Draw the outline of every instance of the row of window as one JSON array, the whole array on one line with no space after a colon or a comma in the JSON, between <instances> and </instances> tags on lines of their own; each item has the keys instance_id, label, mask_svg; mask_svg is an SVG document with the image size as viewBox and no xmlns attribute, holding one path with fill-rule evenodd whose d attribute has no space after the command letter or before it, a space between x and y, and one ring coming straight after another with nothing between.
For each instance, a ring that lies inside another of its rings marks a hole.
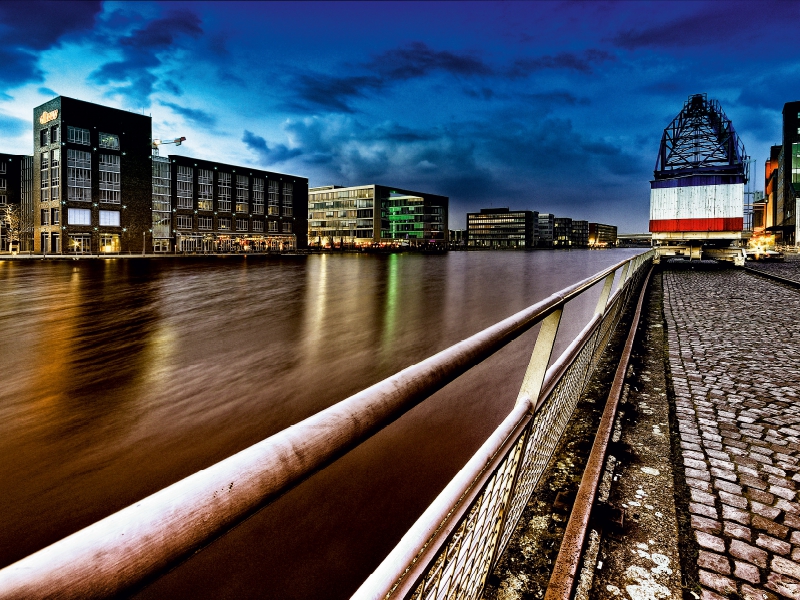
<instances>
[{"instance_id":1,"label":"row of window","mask_svg":"<svg viewBox=\"0 0 800 600\"><path fill-rule=\"evenodd\" d=\"M87 129L68 126L68 132L67 141L71 143L86 145L91 145L90 138L90 131ZM40 146L45 146L60 142L60 130L58 125L40 130ZM113 150L120 150L120 145L119 136L113 134L102 132L98 132L98 147Z\"/></svg>"},{"instance_id":2,"label":"row of window","mask_svg":"<svg viewBox=\"0 0 800 600\"><path fill-rule=\"evenodd\" d=\"M67 223L71 225L92 225L91 218L91 210L79 208L68 208ZM107 226L120 227L120 211L99 210L99 226Z\"/></svg>"},{"instance_id":3,"label":"row of window","mask_svg":"<svg viewBox=\"0 0 800 600\"><path fill-rule=\"evenodd\" d=\"M235 219L236 231L245 231L264 232L264 221L253 221L251 222L246 219ZM193 227L193 217L189 215L177 215L177 228L180 230L191 230ZM197 230L213 230L213 218L201 216L197 218ZM217 220L217 230L231 230L232 223L232 219L228 217L219 217ZM274 221L269 221L268 226L268 232L278 232L278 222ZM291 233L292 229L292 223L282 223L282 231L285 233Z\"/></svg>"}]
</instances>

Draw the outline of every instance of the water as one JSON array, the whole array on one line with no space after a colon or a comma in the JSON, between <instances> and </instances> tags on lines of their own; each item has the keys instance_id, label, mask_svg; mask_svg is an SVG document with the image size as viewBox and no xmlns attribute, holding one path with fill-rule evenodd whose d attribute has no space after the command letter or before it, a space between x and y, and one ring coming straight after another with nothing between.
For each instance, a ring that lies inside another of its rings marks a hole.
<instances>
[{"instance_id":1,"label":"water","mask_svg":"<svg viewBox=\"0 0 800 600\"><path fill-rule=\"evenodd\" d=\"M5 566L170 484L239 451L585 277L638 251L453 252L446 255L344 255L225 261L160 261L0 262L0 504L0 567ZM532 331L428 400L355 451L312 478L140 593L141 598L347 598L511 409L532 349ZM591 299L566 310L558 347L562 348L581 327L595 302Z\"/></svg>"}]
</instances>

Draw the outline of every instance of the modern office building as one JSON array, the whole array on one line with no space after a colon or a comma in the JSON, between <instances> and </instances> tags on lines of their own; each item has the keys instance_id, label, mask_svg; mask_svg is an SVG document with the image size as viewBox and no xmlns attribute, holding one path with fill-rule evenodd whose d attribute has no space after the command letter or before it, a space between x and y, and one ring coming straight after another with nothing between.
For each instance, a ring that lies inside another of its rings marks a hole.
<instances>
[{"instance_id":1,"label":"modern office building","mask_svg":"<svg viewBox=\"0 0 800 600\"><path fill-rule=\"evenodd\" d=\"M64 97L58 97L34 109L33 195L34 199L34 250L43 253L84 253L142 251L145 234L151 226L151 117Z\"/></svg>"},{"instance_id":2,"label":"modern office building","mask_svg":"<svg viewBox=\"0 0 800 600\"><path fill-rule=\"evenodd\" d=\"M7 251L11 249L11 239L15 239L14 249L25 251L32 251L33 217L32 186L32 156L5 154L0 153L0 251ZM15 215L11 231L5 215L11 210Z\"/></svg>"},{"instance_id":3,"label":"modern office building","mask_svg":"<svg viewBox=\"0 0 800 600\"><path fill-rule=\"evenodd\" d=\"M564 217L555 217L553 224L553 246L561 248L572 246L572 219Z\"/></svg>"},{"instance_id":4,"label":"modern office building","mask_svg":"<svg viewBox=\"0 0 800 600\"><path fill-rule=\"evenodd\" d=\"M617 227L611 225L589 222L589 230L588 243L590 247L611 247L616 246L617 238Z\"/></svg>"},{"instance_id":5,"label":"modern office building","mask_svg":"<svg viewBox=\"0 0 800 600\"><path fill-rule=\"evenodd\" d=\"M458 229L456 230L450 229L448 233L448 242L450 248L456 248L465 247L467 244L467 229Z\"/></svg>"},{"instance_id":6,"label":"modern office building","mask_svg":"<svg viewBox=\"0 0 800 600\"><path fill-rule=\"evenodd\" d=\"M554 222L555 218L553 214L549 213L538 213L538 246L543 247L553 247L554 239Z\"/></svg>"},{"instance_id":7,"label":"modern office building","mask_svg":"<svg viewBox=\"0 0 800 600\"><path fill-rule=\"evenodd\" d=\"M324 247L402 245L417 247L430 246L443 246L447 243L449 197L379 185L372 184L359 186L346 187L331 185L308 189L308 243L313 246Z\"/></svg>"},{"instance_id":8,"label":"modern office building","mask_svg":"<svg viewBox=\"0 0 800 600\"><path fill-rule=\"evenodd\" d=\"M467 213L467 243L469 247L478 248L534 248L537 244L539 227L538 212L526 210L512 211L508 208L490 208L481 209L479 213Z\"/></svg>"},{"instance_id":9,"label":"modern office building","mask_svg":"<svg viewBox=\"0 0 800 600\"><path fill-rule=\"evenodd\" d=\"M798 241L797 235L800 228L800 101L785 103L782 113L783 118L782 137L782 142L777 153L777 167L774 171L774 179L772 186L774 190L775 224L773 228L778 242L795 245Z\"/></svg>"},{"instance_id":10,"label":"modern office building","mask_svg":"<svg viewBox=\"0 0 800 600\"><path fill-rule=\"evenodd\" d=\"M572 220L571 229L571 239L570 237L571 247L577 247L584 248L589 246L589 222L584 220Z\"/></svg>"},{"instance_id":11,"label":"modern office building","mask_svg":"<svg viewBox=\"0 0 800 600\"><path fill-rule=\"evenodd\" d=\"M169 158L153 157L153 246L155 251L202 252L257 252L291 250L306 246L308 182L306 178L172 154Z\"/></svg>"}]
</instances>

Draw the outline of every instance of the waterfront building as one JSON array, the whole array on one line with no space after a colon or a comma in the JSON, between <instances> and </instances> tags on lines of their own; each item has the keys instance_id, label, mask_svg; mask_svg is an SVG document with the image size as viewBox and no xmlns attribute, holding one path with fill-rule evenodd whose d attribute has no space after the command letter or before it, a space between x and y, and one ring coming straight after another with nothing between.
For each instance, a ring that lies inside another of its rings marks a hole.
<instances>
[{"instance_id":1,"label":"waterfront building","mask_svg":"<svg viewBox=\"0 0 800 600\"><path fill-rule=\"evenodd\" d=\"M168 158L153 156L153 247L155 251L171 251L173 247L179 252L256 252L290 250L306 246L308 180L301 177L171 154Z\"/></svg>"},{"instance_id":2,"label":"waterfront building","mask_svg":"<svg viewBox=\"0 0 800 600\"><path fill-rule=\"evenodd\" d=\"M467 244L467 229L458 229L456 230L450 229L448 233L448 237L449 247L454 248L461 247L465 247Z\"/></svg>"},{"instance_id":3,"label":"waterfront building","mask_svg":"<svg viewBox=\"0 0 800 600\"><path fill-rule=\"evenodd\" d=\"M310 188L308 192L308 228L309 244L317 247L372 246L440 246L446 243L449 197L374 184L346 187L333 185Z\"/></svg>"},{"instance_id":4,"label":"waterfront building","mask_svg":"<svg viewBox=\"0 0 800 600\"><path fill-rule=\"evenodd\" d=\"M617 226L591 222L589 224L589 231L588 242L590 247L609 247L616 246L617 240Z\"/></svg>"},{"instance_id":5,"label":"waterfront building","mask_svg":"<svg viewBox=\"0 0 800 600\"><path fill-rule=\"evenodd\" d=\"M539 236L538 245L542 247L552 247L554 243L554 222L555 218L553 214L549 213L538 213L538 234Z\"/></svg>"},{"instance_id":6,"label":"waterfront building","mask_svg":"<svg viewBox=\"0 0 800 600\"><path fill-rule=\"evenodd\" d=\"M469 247L500 248L531 248L536 246L538 239L539 225L538 212L526 210L512 211L508 208L490 208L481 209L479 213L467 213L467 242Z\"/></svg>"},{"instance_id":7,"label":"waterfront building","mask_svg":"<svg viewBox=\"0 0 800 600\"><path fill-rule=\"evenodd\" d=\"M61 96L34 108L33 199L34 250L38 253L82 253L142 251L145 235L151 226L151 117Z\"/></svg>"},{"instance_id":8,"label":"waterfront building","mask_svg":"<svg viewBox=\"0 0 800 600\"><path fill-rule=\"evenodd\" d=\"M555 217L553 223L553 246L561 248L566 247L570 247L572 244L572 219L565 217Z\"/></svg>"},{"instance_id":9,"label":"waterfront building","mask_svg":"<svg viewBox=\"0 0 800 600\"><path fill-rule=\"evenodd\" d=\"M783 118L782 131L782 143L778 147L776 165L772 165L772 173L768 173L768 178L773 179L771 188L774 192L774 201L775 223L773 227L778 241L787 244L794 244L798 243L797 233L800 228L800 100L784 104L782 114Z\"/></svg>"},{"instance_id":10,"label":"waterfront building","mask_svg":"<svg viewBox=\"0 0 800 600\"><path fill-rule=\"evenodd\" d=\"M19 221L15 228L18 239L15 250L32 251L33 231L32 167L34 157L27 155L16 155L0 153L0 251L7 251L12 250L9 234L9 228L5 218L7 211L13 210L17 211Z\"/></svg>"},{"instance_id":11,"label":"waterfront building","mask_svg":"<svg viewBox=\"0 0 800 600\"><path fill-rule=\"evenodd\" d=\"M579 247L584 248L589 246L589 222L584 220L572 220L571 226L570 245L573 247Z\"/></svg>"}]
</instances>

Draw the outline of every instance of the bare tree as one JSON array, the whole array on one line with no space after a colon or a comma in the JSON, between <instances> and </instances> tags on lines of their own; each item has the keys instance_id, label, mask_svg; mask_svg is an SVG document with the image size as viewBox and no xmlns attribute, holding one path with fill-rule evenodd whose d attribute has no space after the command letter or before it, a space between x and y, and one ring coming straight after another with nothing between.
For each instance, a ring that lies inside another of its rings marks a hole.
<instances>
[{"instance_id":1,"label":"bare tree","mask_svg":"<svg viewBox=\"0 0 800 600\"><path fill-rule=\"evenodd\" d=\"M9 250L14 251L19 249L21 217L20 212L20 206L15 204L9 204L6 209L2 221L6 228L8 245Z\"/></svg>"}]
</instances>

